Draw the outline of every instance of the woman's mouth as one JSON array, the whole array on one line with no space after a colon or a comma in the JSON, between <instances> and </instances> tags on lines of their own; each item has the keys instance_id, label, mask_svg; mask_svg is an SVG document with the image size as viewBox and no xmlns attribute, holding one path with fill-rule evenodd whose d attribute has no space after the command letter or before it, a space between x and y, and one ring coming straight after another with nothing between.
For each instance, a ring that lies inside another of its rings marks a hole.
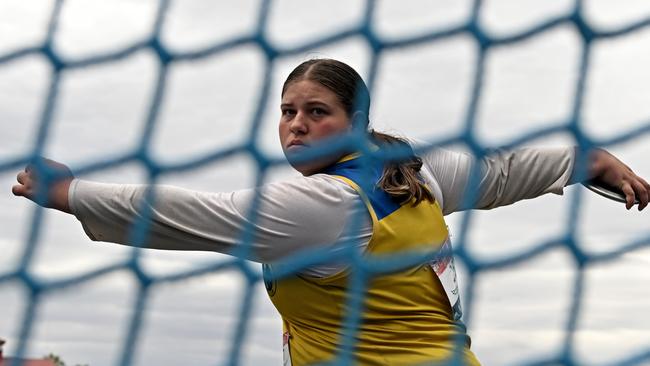
<instances>
[{"instance_id":1,"label":"woman's mouth","mask_svg":"<svg viewBox=\"0 0 650 366\"><path fill-rule=\"evenodd\" d=\"M308 146L301 141L299 140L292 140L287 146L287 150L293 150L305 148Z\"/></svg>"}]
</instances>

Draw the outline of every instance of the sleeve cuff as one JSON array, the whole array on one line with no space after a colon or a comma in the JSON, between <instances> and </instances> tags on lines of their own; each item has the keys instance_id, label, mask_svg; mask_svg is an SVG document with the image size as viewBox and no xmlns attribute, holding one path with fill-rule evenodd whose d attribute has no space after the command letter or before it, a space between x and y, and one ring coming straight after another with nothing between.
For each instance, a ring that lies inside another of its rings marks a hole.
<instances>
[{"instance_id":1,"label":"sleeve cuff","mask_svg":"<svg viewBox=\"0 0 650 366\"><path fill-rule=\"evenodd\" d=\"M575 165L576 158L576 154L575 150L572 146L571 148L566 148L562 155L566 157L566 161L562 165L566 165L566 169L556 182L555 182L549 187L548 192L560 195L563 195L564 189L568 185L572 184L571 179L572 178Z\"/></svg>"},{"instance_id":2,"label":"sleeve cuff","mask_svg":"<svg viewBox=\"0 0 650 366\"><path fill-rule=\"evenodd\" d=\"M82 225L84 231L89 238L94 241L99 241L83 219L81 213L77 205L77 193L78 185L82 181L78 179L74 179L71 183L69 188L68 195L68 204L72 214L79 220Z\"/></svg>"},{"instance_id":3,"label":"sleeve cuff","mask_svg":"<svg viewBox=\"0 0 650 366\"><path fill-rule=\"evenodd\" d=\"M72 214L76 217L77 217L77 208L75 204L75 194L79 179L74 178L71 182L69 186L68 195L68 205Z\"/></svg>"}]
</instances>

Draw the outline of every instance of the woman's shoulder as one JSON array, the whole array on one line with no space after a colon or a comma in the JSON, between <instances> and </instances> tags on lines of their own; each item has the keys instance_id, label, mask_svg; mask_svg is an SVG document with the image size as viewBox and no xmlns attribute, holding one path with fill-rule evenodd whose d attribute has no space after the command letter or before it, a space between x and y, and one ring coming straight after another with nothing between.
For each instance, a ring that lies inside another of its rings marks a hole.
<instances>
[{"instance_id":1,"label":"woman's shoulder","mask_svg":"<svg viewBox=\"0 0 650 366\"><path fill-rule=\"evenodd\" d=\"M283 194L296 198L303 196L307 196L313 199L322 199L328 201L348 201L355 198L359 195L351 186L339 179L330 175L322 173L306 176L297 176L287 179L266 184L262 187L263 191L270 193Z\"/></svg>"}]
</instances>

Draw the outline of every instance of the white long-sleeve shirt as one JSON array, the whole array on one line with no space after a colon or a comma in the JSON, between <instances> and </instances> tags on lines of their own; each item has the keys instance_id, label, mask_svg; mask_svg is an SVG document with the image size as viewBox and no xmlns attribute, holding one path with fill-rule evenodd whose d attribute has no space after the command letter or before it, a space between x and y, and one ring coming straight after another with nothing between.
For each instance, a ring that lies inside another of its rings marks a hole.
<instances>
[{"instance_id":1,"label":"white long-sleeve shirt","mask_svg":"<svg viewBox=\"0 0 650 366\"><path fill-rule=\"evenodd\" d=\"M193 191L171 186L157 186L146 247L160 249L213 251L230 254L241 245L242 234L249 223L249 208L256 191L260 193L256 217L252 225L254 236L249 259L261 262L271 262L298 252L350 240L362 250L369 242L372 232L372 223L358 193L347 184L326 174L316 174L265 185L259 188L223 193ZM422 176L433 192L445 215L468 208L487 209L506 205L547 193L561 194L572 173L575 158L573 148L526 148L507 152L497 152L477 161L472 155L441 149L434 149L421 156L423 161ZM128 244L130 230L134 221L142 212L147 186L98 183L76 179L70 184L69 203L74 214L81 222L86 233L92 240ZM474 164L479 164L478 194L470 207L461 207ZM345 264L327 263L308 268L303 273L320 277L339 272ZM354 215L361 215L360 230L346 230Z\"/></svg>"}]
</instances>

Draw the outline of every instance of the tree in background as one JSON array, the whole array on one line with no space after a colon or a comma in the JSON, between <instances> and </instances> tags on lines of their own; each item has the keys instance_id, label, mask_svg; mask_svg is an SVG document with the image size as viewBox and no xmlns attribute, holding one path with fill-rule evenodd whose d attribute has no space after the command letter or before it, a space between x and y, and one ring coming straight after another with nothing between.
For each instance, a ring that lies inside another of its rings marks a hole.
<instances>
[{"instance_id":1,"label":"tree in background","mask_svg":"<svg viewBox=\"0 0 650 366\"><path fill-rule=\"evenodd\" d=\"M53 361L56 366L66 366L66 365L62 358L56 354L50 353L43 358ZM89 366L88 364L80 365L82 364L77 364L74 366Z\"/></svg>"}]
</instances>

